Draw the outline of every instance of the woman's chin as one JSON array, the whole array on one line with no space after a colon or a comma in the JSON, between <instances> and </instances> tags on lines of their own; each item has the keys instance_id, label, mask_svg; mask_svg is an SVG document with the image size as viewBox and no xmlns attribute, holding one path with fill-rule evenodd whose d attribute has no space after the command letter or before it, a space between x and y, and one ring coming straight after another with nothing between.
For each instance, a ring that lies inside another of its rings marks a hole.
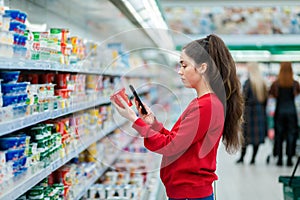
<instances>
[{"instance_id":1,"label":"woman's chin","mask_svg":"<svg viewBox=\"0 0 300 200\"><path fill-rule=\"evenodd\" d=\"M191 86L187 84L183 84L185 88L193 88Z\"/></svg>"}]
</instances>

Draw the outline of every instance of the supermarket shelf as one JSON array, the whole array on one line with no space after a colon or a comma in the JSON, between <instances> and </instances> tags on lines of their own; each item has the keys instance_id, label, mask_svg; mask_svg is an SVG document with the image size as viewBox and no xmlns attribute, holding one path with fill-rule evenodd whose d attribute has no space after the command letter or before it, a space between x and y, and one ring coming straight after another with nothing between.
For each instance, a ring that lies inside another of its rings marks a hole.
<instances>
[{"instance_id":1,"label":"supermarket shelf","mask_svg":"<svg viewBox=\"0 0 300 200\"><path fill-rule=\"evenodd\" d=\"M33 172L29 170L19 177L16 181L21 180L16 184L14 184L14 188L13 186L10 190L7 190L4 194L0 196L0 199L15 199L17 198L26 192L30 189L35 185L48 176L54 171L65 164L93 143L98 140L109 134L114 130L120 126L120 125L115 125L110 127L103 131L106 134L98 134L95 138L94 134L93 136L86 139L87 140L82 140L82 143L79 148L78 148L74 150L63 158L63 159L60 158L53 162L48 166L45 168L39 170L32 175ZM121 122L121 125L122 125L128 122L125 120ZM118 156L117 154L116 157Z\"/></svg>"},{"instance_id":2,"label":"supermarket shelf","mask_svg":"<svg viewBox=\"0 0 300 200\"><path fill-rule=\"evenodd\" d=\"M21 129L35 124L46 120L50 118L49 116L49 112L44 112L42 113L41 113L24 117L1 123L0 124L0 134L1 136Z\"/></svg>"},{"instance_id":3,"label":"supermarket shelf","mask_svg":"<svg viewBox=\"0 0 300 200\"><path fill-rule=\"evenodd\" d=\"M146 94L146 93L150 92L151 89L150 86L145 86L141 89L137 89L137 93L140 95Z\"/></svg>"},{"instance_id":4,"label":"supermarket shelf","mask_svg":"<svg viewBox=\"0 0 300 200\"><path fill-rule=\"evenodd\" d=\"M8 186L6 189L6 193L0 196L0 199L15 199L22 195L23 194L46 177L50 175L51 171L51 169L50 171L51 166L47 167L42 169L37 172L36 171L32 177L31 173L33 172L29 171L25 172L27 174L23 174L22 177L19 177L20 180L23 180L14 185L14 187L10 189L9 188Z\"/></svg>"},{"instance_id":5,"label":"supermarket shelf","mask_svg":"<svg viewBox=\"0 0 300 200\"><path fill-rule=\"evenodd\" d=\"M66 115L77 112L83 110L93 107L106 104L110 104L110 99L107 97L103 97L105 98L98 99L91 101L83 102L76 104L75 104L70 107L64 109L52 111L51 119L53 119Z\"/></svg>"},{"instance_id":6,"label":"supermarket shelf","mask_svg":"<svg viewBox=\"0 0 300 200\"><path fill-rule=\"evenodd\" d=\"M89 180L88 181L88 185L87 183L84 187L74 199L76 200L80 200L82 196L83 197L85 195L88 190L97 180L99 178L103 175L108 168L109 167L104 167L106 168L101 169L98 173Z\"/></svg>"},{"instance_id":7,"label":"supermarket shelf","mask_svg":"<svg viewBox=\"0 0 300 200\"><path fill-rule=\"evenodd\" d=\"M19 118L6 122L0 123L0 136L19 130L30 126L46 120L53 119L66 115L82 110L84 110L92 107L110 103L110 101L108 97L104 98L102 98L99 100L90 101L86 102L79 103L63 109L60 109L52 111L47 111L40 113L27 116Z\"/></svg>"},{"instance_id":8,"label":"supermarket shelf","mask_svg":"<svg viewBox=\"0 0 300 200\"><path fill-rule=\"evenodd\" d=\"M147 198L142 198L145 200L152 200L161 199L159 198L160 194L161 191L159 190L162 190L162 186L160 182L159 183L160 178L159 176L159 172L153 177L153 181L152 186L154 187L153 190L149 191L149 194Z\"/></svg>"},{"instance_id":9,"label":"supermarket shelf","mask_svg":"<svg viewBox=\"0 0 300 200\"><path fill-rule=\"evenodd\" d=\"M151 88L149 86L145 86L140 89L135 88L137 93L138 93L139 96L142 96L149 92L150 92ZM132 99L134 98L134 96L131 91L131 90L128 89L129 92L130 90L129 98Z\"/></svg>"},{"instance_id":10,"label":"supermarket shelf","mask_svg":"<svg viewBox=\"0 0 300 200\"><path fill-rule=\"evenodd\" d=\"M65 164L80 153L86 149L93 143L96 141L100 140L109 134L120 126L124 125L127 121L126 120L122 120L120 124L111 126L102 132L105 134L100 134L99 131L100 133L99 129L97 132L99 133L96 135L94 135L84 139L79 140L81 141L81 142L79 146L76 146L76 149L75 149L70 153L62 159L59 158L51 164L51 170L54 171Z\"/></svg>"},{"instance_id":11,"label":"supermarket shelf","mask_svg":"<svg viewBox=\"0 0 300 200\"><path fill-rule=\"evenodd\" d=\"M96 67L92 68L86 67L82 67L82 64L74 64L66 65L55 62L48 61L44 60L29 60L18 58L0 58L0 70L29 70L50 71L54 71L74 73L79 73L99 75L116 76L124 76L134 78L150 78L151 76L152 75L141 74L127 73L129 74L124 73L126 70L126 68L117 68L117 67L112 70L110 70L103 68Z\"/></svg>"},{"instance_id":12,"label":"supermarket shelf","mask_svg":"<svg viewBox=\"0 0 300 200\"><path fill-rule=\"evenodd\" d=\"M88 181L88 185L87 183L86 186L81 190L83 191L80 191L76 198L73 199L78 200L80 200L86 193L91 186L105 173L111 164L113 164L116 159L122 154L122 151L121 151L117 153L113 156L112 157L109 163L110 165L108 165L102 169L98 171L100 172L99 173ZM127 146L131 143L134 138L132 140L132 138L127 142L126 142L124 146L123 147L123 148Z\"/></svg>"},{"instance_id":13,"label":"supermarket shelf","mask_svg":"<svg viewBox=\"0 0 300 200\"><path fill-rule=\"evenodd\" d=\"M100 73L89 70L86 70L80 69L80 65L70 64L71 65L66 65L60 64L56 62L44 61L33 60L29 60L18 58L0 58L0 69L4 69L23 70L38 70L47 71L47 70L51 71L72 72L77 73L75 72L90 73Z\"/></svg>"},{"instance_id":14,"label":"supermarket shelf","mask_svg":"<svg viewBox=\"0 0 300 200\"><path fill-rule=\"evenodd\" d=\"M6 122L0 123L0 136L19 130L33 125L50 119L54 119L63 116L77 112L83 110L93 107L106 104L110 104L110 100L109 97L101 98L99 99L97 99L97 97L91 99L96 99L96 100L78 103L71 106L63 109L59 109L51 111L47 111L15 119ZM151 90L147 87L139 91L139 94L143 94L150 91L148 90Z\"/></svg>"}]
</instances>

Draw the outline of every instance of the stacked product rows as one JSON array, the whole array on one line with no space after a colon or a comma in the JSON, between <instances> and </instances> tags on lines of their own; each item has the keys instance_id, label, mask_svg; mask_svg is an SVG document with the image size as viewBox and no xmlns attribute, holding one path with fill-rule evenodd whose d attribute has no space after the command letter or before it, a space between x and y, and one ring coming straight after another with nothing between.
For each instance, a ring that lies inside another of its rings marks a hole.
<instances>
[{"instance_id":1,"label":"stacked product rows","mask_svg":"<svg viewBox=\"0 0 300 200\"><path fill-rule=\"evenodd\" d=\"M118 57L121 53L120 43L107 45L101 48L92 42L86 42L81 38L71 35L71 31L67 28L53 28L45 32L32 32L26 29L25 23L27 14L18 10L0 10L2 18L0 29L0 49L1 53L0 64L0 168L0 199L79 199L83 197L93 183L97 181L122 153L132 141L132 137L117 130L127 122L123 119L114 117L109 98L112 93L124 84L145 85L145 76L123 76L122 71L129 67L128 55L116 60L113 64L106 67L106 60ZM120 142L119 153L111 145L111 140ZM137 190L132 189L132 194L127 198L132 199L137 199ZM129 186L135 188L135 182ZM148 88L143 92L148 93ZM143 195L139 194L141 200Z\"/></svg>"}]
</instances>

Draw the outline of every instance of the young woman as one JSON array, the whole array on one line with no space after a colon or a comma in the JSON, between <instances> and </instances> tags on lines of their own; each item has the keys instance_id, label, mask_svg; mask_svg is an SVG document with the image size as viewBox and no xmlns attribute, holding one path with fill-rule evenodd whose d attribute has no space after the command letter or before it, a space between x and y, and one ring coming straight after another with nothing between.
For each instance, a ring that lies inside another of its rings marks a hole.
<instances>
[{"instance_id":1,"label":"young woman","mask_svg":"<svg viewBox=\"0 0 300 200\"><path fill-rule=\"evenodd\" d=\"M228 152L232 152L238 150L241 146L243 137L240 130L240 126L242 121L243 105L243 98L240 83L236 73L236 67L229 51L223 41L217 35L210 35L205 38L193 41L185 46L182 50L180 58L180 68L178 73L185 87L195 89L198 96L194 98L183 112L171 130L164 128L163 124L157 121L154 115L146 104L148 115L143 115L139 109L139 118L136 114L134 110L130 107L120 97L119 99L125 108L119 107L112 98L112 102L120 114L132 122L134 127L144 139L144 144L149 150L163 155L161 166L160 176L165 187L168 196L170 200L177 199L190 199L213 200L213 189L212 185L213 181L217 180L216 169L216 157L220 139L222 138Z\"/></svg>"},{"instance_id":2,"label":"young woman","mask_svg":"<svg viewBox=\"0 0 300 200\"><path fill-rule=\"evenodd\" d=\"M245 139L245 144L242 148L241 156L237 163L244 163L244 157L246 153L247 145L253 145L253 149L252 158L249 164L255 164L255 160L260 144L264 142L264 139L266 135L267 129L266 107L266 103L268 96L268 91L267 87L260 70L257 62L251 62L247 64L247 68L249 75L248 79L245 82L243 86L243 92L245 103L243 131Z\"/></svg>"},{"instance_id":3,"label":"young woman","mask_svg":"<svg viewBox=\"0 0 300 200\"><path fill-rule=\"evenodd\" d=\"M277 80L275 80L272 84L269 92L271 96L276 98L276 106L274 118L275 130L274 155L278 157L277 165L282 167L283 161L283 143L286 139L286 155L288 156L287 161L287 166L293 166L292 159L295 154L296 145L296 141L298 137L298 124L297 113L294 100L295 96L300 93L300 87L298 81L294 80L293 76L292 63L290 62L281 62L280 65L280 69Z\"/></svg>"}]
</instances>

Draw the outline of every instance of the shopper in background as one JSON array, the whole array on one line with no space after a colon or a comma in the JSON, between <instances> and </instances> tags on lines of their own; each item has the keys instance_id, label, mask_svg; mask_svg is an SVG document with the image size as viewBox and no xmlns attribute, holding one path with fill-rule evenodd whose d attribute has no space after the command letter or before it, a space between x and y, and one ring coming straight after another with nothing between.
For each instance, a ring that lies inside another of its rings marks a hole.
<instances>
[{"instance_id":1,"label":"shopper in background","mask_svg":"<svg viewBox=\"0 0 300 200\"><path fill-rule=\"evenodd\" d=\"M249 76L245 82L243 86L243 93L245 101L244 120L243 127L243 131L245 139L245 144L242 148L241 155L237 163L244 163L244 157L246 153L247 146L252 143L253 149L252 158L250 164L255 164L255 160L260 144L264 142L264 139L266 135L267 129L267 124L266 105L268 94L268 90L266 84L259 68L258 63L252 62L247 64L247 68Z\"/></svg>"},{"instance_id":2,"label":"shopper in background","mask_svg":"<svg viewBox=\"0 0 300 200\"><path fill-rule=\"evenodd\" d=\"M281 62L280 65L280 69L277 80L275 80L272 84L269 92L271 96L276 98L276 107L274 117L275 131L274 152L274 156L278 156L277 166L282 166L283 162L283 142L286 141L286 155L288 156L287 161L287 166L293 166L292 159L295 154L296 145L296 141L298 136L298 124L297 113L294 99L296 95L300 94L300 88L299 83L293 77L292 62Z\"/></svg>"},{"instance_id":3,"label":"shopper in background","mask_svg":"<svg viewBox=\"0 0 300 200\"><path fill-rule=\"evenodd\" d=\"M213 200L213 190L212 183L217 179L216 170L216 157L220 139L222 138L228 152L237 151L241 146L243 138L240 130L240 126L242 122L243 106L243 98L241 92L241 86L236 73L236 67L229 51L223 41L217 35L210 35L205 38L193 41L185 46L182 51L180 58L180 68L178 72L185 87L195 89L198 96L191 101L171 130L164 128L162 123L158 122L151 110L145 105L149 115L143 115L139 109L139 117L137 117L135 111L130 107L120 98L123 104L124 108L120 107L112 99L112 102L120 114L124 117L133 122L133 128L137 130L144 139L144 144L149 150L163 155L160 174L162 181L165 185L167 194L170 199L194 199Z\"/></svg>"}]
</instances>

